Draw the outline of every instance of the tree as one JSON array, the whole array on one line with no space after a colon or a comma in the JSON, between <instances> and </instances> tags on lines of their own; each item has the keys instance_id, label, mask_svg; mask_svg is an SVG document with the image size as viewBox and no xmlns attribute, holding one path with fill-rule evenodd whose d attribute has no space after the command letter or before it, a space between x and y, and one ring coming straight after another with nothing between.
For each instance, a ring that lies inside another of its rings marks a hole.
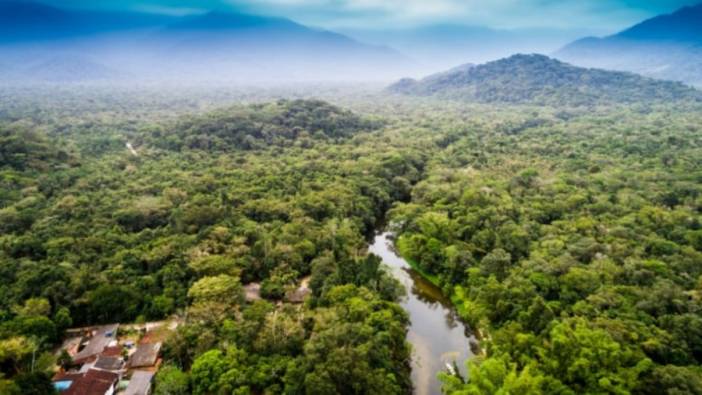
<instances>
[{"instance_id":1,"label":"tree","mask_svg":"<svg viewBox=\"0 0 702 395\"><path fill-rule=\"evenodd\" d=\"M31 298L26 300L23 306L17 306L13 309L16 314L21 316L30 317L36 317L40 316L47 317L51 314L51 306L48 300L44 298Z\"/></svg>"},{"instance_id":2,"label":"tree","mask_svg":"<svg viewBox=\"0 0 702 395\"><path fill-rule=\"evenodd\" d=\"M48 344L52 344L58 340L58 333L55 325L49 318L41 316L33 316L28 317L18 317L1 325L0 330L1 334L3 329L7 330L11 335L22 336L36 339L41 342L47 342Z\"/></svg>"},{"instance_id":3,"label":"tree","mask_svg":"<svg viewBox=\"0 0 702 395\"><path fill-rule=\"evenodd\" d=\"M5 379L3 374L0 372L0 394L9 395L22 395L22 391L19 386L15 382L11 380Z\"/></svg>"},{"instance_id":4,"label":"tree","mask_svg":"<svg viewBox=\"0 0 702 395\"><path fill-rule=\"evenodd\" d=\"M17 373L23 370L27 357L30 356L35 348L35 344L25 337L18 336L2 340L0 340L0 365L10 368L2 371L10 371Z\"/></svg>"},{"instance_id":5,"label":"tree","mask_svg":"<svg viewBox=\"0 0 702 395\"><path fill-rule=\"evenodd\" d=\"M220 255L210 255L197 258L193 260L189 263L189 267L193 269L199 276L213 276L222 275L238 276L241 270L240 269L233 258Z\"/></svg>"},{"instance_id":6,"label":"tree","mask_svg":"<svg viewBox=\"0 0 702 395\"><path fill-rule=\"evenodd\" d=\"M466 362L469 366L470 378L467 385L455 376L442 373L440 377L443 383L442 388L443 392L454 394L479 395L533 395L542 394L544 377L538 371L533 373L531 367L526 367L519 372L515 364L509 363L507 358L497 356L489 358L479 363L471 362Z\"/></svg>"},{"instance_id":7,"label":"tree","mask_svg":"<svg viewBox=\"0 0 702 395\"><path fill-rule=\"evenodd\" d=\"M155 380L155 384L154 395L186 395L190 393L189 386L189 379L188 375L175 366L171 365L166 365L161 368L156 375Z\"/></svg>"},{"instance_id":8,"label":"tree","mask_svg":"<svg viewBox=\"0 0 702 395\"><path fill-rule=\"evenodd\" d=\"M334 393L372 393L395 394L405 393L411 385L407 377L409 356L409 350L405 344L405 325L407 318L406 313L397 306L380 300L366 288L359 288L351 285L332 288L321 303L332 306L317 314L313 330L314 335L310 337L304 348L304 352L307 370L304 381L306 391L313 394ZM392 359L386 359L392 355Z\"/></svg>"},{"instance_id":9,"label":"tree","mask_svg":"<svg viewBox=\"0 0 702 395\"><path fill-rule=\"evenodd\" d=\"M302 352L306 334L303 325L304 316L294 308L289 310L275 311L268 314L265 321L256 337L256 341L253 348L264 355L279 354L296 355Z\"/></svg>"},{"instance_id":10,"label":"tree","mask_svg":"<svg viewBox=\"0 0 702 395\"><path fill-rule=\"evenodd\" d=\"M234 277L227 275L214 276L204 277L193 284L188 292L188 296L193 302L188 312L194 320L200 320L208 322L219 322L228 317L232 317L234 313L238 310L238 306L243 302L243 289L238 277Z\"/></svg>"},{"instance_id":11,"label":"tree","mask_svg":"<svg viewBox=\"0 0 702 395\"><path fill-rule=\"evenodd\" d=\"M56 394L57 392L53 384L49 375L43 372L25 372L17 375L14 379L15 383L21 390L23 395L45 395Z\"/></svg>"},{"instance_id":12,"label":"tree","mask_svg":"<svg viewBox=\"0 0 702 395\"><path fill-rule=\"evenodd\" d=\"M87 295L88 307L88 313L92 321L102 323L109 323L133 320L136 316L139 308L140 299L136 292L130 287L110 284L111 285L102 285Z\"/></svg>"},{"instance_id":13,"label":"tree","mask_svg":"<svg viewBox=\"0 0 702 395\"><path fill-rule=\"evenodd\" d=\"M294 287L298 276L298 273L287 265L282 265L273 269L268 278L263 281L261 285L261 295L264 297L274 299L282 299L289 290Z\"/></svg>"},{"instance_id":14,"label":"tree","mask_svg":"<svg viewBox=\"0 0 702 395\"><path fill-rule=\"evenodd\" d=\"M220 377L228 370L230 366L224 354L218 350L210 350L201 355L194 361L190 375L192 386L193 394L198 395L204 395L218 392Z\"/></svg>"},{"instance_id":15,"label":"tree","mask_svg":"<svg viewBox=\"0 0 702 395\"><path fill-rule=\"evenodd\" d=\"M66 307L60 307L56 312L53 317L53 321L56 326L57 330L61 333L66 329L70 328L73 322L70 313L69 309Z\"/></svg>"},{"instance_id":16,"label":"tree","mask_svg":"<svg viewBox=\"0 0 702 395\"><path fill-rule=\"evenodd\" d=\"M511 265L511 255L501 248L497 248L485 256L480 263L482 270L485 275L495 275L498 280L502 280L506 277L508 269Z\"/></svg>"},{"instance_id":17,"label":"tree","mask_svg":"<svg viewBox=\"0 0 702 395\"><path fill-rule=\"evenodd\" d=\"M637 387L640 375L653 364L649 359L635 353L627 347L614 341L605 330L591 328L584 319L578 318L558 323L551 330L549 334L549 340L544 349L539 351L543 371L557 378L576 392L595 393L613 392L620 393L627 393Z\"/></svg>"},{"instance_id":18,"label":"tree","mask_svg":"<svg viewBox=\"0 0 702 395\"><path fill-rule=\"evenodd\" d=\"M669 395L684 394L692 394L697 395L702 394L702 374L697 367L692 367L669 365L658 366L646 374L637 389L640 393L648 395L661 394Z\"/></svg>"},{"instance_id":19,"label":"tree","mask_svg":"<svg viewBox=\"0 0 702 395\"><path fill-rule=\"evenodd\" d=\"M62 349L57 359L58 364L62 369L67 370L73 365L73 360L69 353L64 349Z\"/></svg>"},{"instance_id":20,"label":"tree","mask_svg":"<svg viewBox=\"0 0 702 395\"><path fill-rule=\"evenodd\" d=\"M151 307L150 311L149 316L156 319L160 319L166 317L174 311L175 306L175 302L173 298L163 295L157 295L151 302Z\"/></svg>"}]
</instances>

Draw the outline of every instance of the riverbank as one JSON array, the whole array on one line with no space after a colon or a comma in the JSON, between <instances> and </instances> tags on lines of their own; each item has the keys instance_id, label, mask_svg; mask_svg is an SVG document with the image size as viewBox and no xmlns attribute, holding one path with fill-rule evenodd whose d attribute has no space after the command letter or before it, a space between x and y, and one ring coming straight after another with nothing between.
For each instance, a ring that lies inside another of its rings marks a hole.
<instances>
[{"instance_id":1,"label":"riverbank","mask_svg":"<svg viewBox=\"0 0 702 395\"><path fill-rule=\"evenodd\" d=\"M369 248L370 252L380 257L395 278L406 287L407 294L399 303L406 310L410 318L407 339L413 348L412 363L412 381L417 395L441 395L441 383L438 378L438 373L447 371L447 366L457 366L462 377L467 377L467 368L465 362L474 356L471 345L476 340L469 329L460 318L450 299L442 291L436 278L432 281L399 255L394 245L393 238L389 232L377 234Z\"/></svg>"},{"instance_id":2,"label":"riverbank","mask_svg":"<svg viewBox=\"0 0 702 395\"><path fill-rule=\"evenodd\" d=\"M415 272L419 274L423 278L441 290L442 294L449 299L452 306L464 324L470 325L471 334L477 341L471 345L472 351L483 356L487 356L487 349L480 344L484 341L490 341L490 336L488 332L480 328L476 323L468 324L465 315L462 311L463 309L461 305L463 301L456 293L452 286L450 294L445 294L438 276L430 274L423 270L417 262L403 255L397 245L399 240L393 233L390 238L392 245L393 252L403 259L411 268Z\"/></svg>"}]
</instances>

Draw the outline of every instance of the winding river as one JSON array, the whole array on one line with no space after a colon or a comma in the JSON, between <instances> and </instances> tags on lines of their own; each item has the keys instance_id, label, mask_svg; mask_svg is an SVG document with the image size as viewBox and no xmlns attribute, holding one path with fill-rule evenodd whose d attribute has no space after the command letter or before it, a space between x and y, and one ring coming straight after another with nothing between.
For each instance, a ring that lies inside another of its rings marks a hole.
<instances>
[{"instance_id":1,"label":"winding river","mask_svg":"<svg viewBox=\"0 0 702 395\"><path fill-rule=\"evenodd\" d=\"M408 292L401 302L402 307L409 313L411 323L407 339L413 345L412 370L412 378L416 395L437 395L441 394L437 373L448 370L447 365L453 366L455 362L464 378L466 376L465 361L473 356L470 344L476 342L469 329L459 320L450 300L443 294L441 290L412 269L408 263L395 252L390 233L382 233L377 235L368 250L381 257L384 263L391 268L392 274L404 285Z\"/></svg>"}]
</instances>

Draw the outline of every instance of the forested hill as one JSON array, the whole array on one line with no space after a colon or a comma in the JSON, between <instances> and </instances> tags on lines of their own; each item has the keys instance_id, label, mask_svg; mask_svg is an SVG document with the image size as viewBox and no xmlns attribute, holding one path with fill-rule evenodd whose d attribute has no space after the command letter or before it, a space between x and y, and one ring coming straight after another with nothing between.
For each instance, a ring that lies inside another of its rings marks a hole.
<instances>
[{"instance_id":1,"label":"forested hill","mask_svg":"<svg viewBox=\"0 0 702 395\"><path fill-rule=\"evenodd\" d=\"M152 145L160 148L180 150L187 149L199 149L213 151L224 151L236 149L249 150L263 148L273 145L278 146L290 145L297 141L305 144L315 140L331 140L349 137L365 130L377 129L382 123L363 118L351 112L318 100L302 100L282 101L273 103L234 107L202 115L183 118L174 125L174 129L165 136L162 129L155 130L149 138Z\"/></svg>"},{"instance_id":2,"label":"forested hill","mask_svg":"<svg viewBox=\"0 0 702 395\"><path fill-rule=\"evenodd\" d=\"M651 103L689 100L694 101L702 100L702 93L680 83L655 80L628 73L576 67L542 55L518 55L473 67L464 67L436 75L427 77L419 81L404 79L390 86L387 91L397 94L419 96L429 96L485 103L544 104L579 106L584 105L624 103Z\"/></svg>"}]
</instances>

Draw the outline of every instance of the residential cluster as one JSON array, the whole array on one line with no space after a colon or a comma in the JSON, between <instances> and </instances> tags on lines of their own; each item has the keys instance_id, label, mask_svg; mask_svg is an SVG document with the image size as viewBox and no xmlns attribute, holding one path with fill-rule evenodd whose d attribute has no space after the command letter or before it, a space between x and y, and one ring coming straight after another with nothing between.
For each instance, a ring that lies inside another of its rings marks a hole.
<instances>
[{"instance_id":1,"label":"residential cluster","mask_svg":"<svg viewBox=\"0 0 702 395\"><path fill-rule=\"evenodd\" d=\"M63 356L69 356L70 360L61 361L62 366L53 378L54 387L63 395L150 395L153 379L161 363L160 356L163 330L167 329L164 323L149 323L151 324L121 326L116 324L69 330L60 351Z\"/></svg>"}]
</instances>

